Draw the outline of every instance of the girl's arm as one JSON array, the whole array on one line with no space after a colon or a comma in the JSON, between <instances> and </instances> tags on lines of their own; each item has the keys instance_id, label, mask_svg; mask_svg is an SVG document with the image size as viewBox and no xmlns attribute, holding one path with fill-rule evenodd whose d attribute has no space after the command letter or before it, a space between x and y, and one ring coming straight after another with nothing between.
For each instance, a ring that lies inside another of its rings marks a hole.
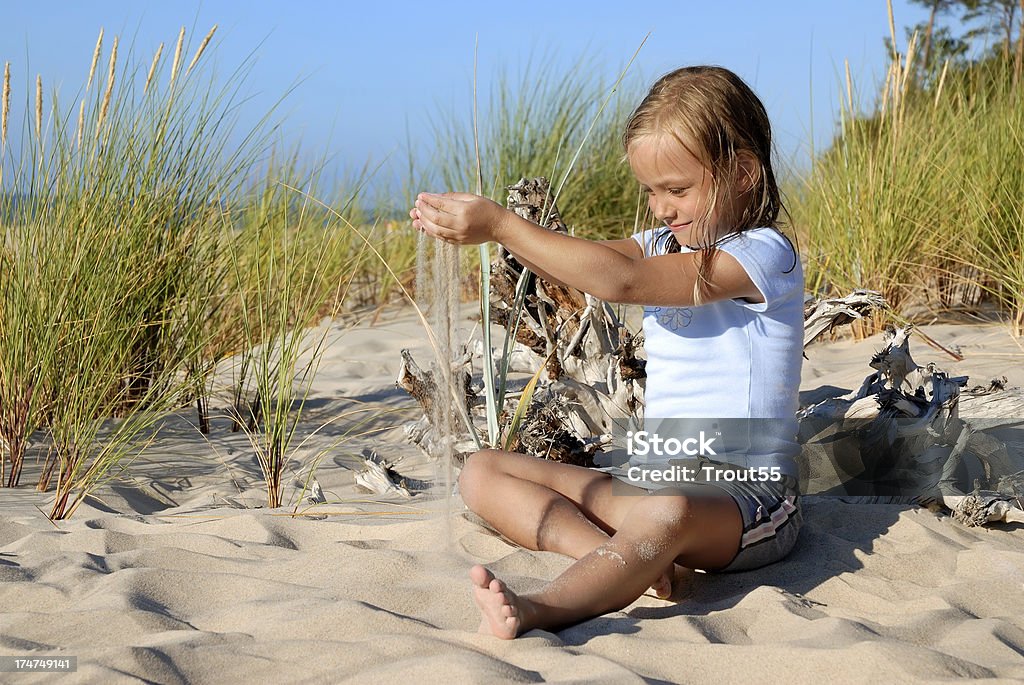
<instances>
[{"instance_id":1,"label":"girl's arm","mask_svg":"<svg viewBox=\"0 0 1024 685\"><path fill-rule=\"evenodd\" d=\"M639 259L643 257L643 250L636 241L631 239L618 240L587 241L609 248L631 259ZM545 280L556 285L571 287L578 287L556 278L539 266L511 249L506 244L506 248L525 267ZM577 288L593 295L594 293L583 288Z\"/></svg>"},{"instance_id":2,"label":"girl's arm","mask_svg":"<svg viewBox=\"0 0 1024 685\"><path fill-rule=\"evenodd\" d=\"M548 230L524 219L489 200L473 195L458 193L441 196L421 194L412 213L415 225L436 237L459 244L477 244L491 240L501 243L527 267L545 279L574 287L606 301L657 306L694 306L694 287L698 277L697 253L681 253L644 258L634 258L614 247ZM719 251L702 302L733 298L761 299L760 293L738 262L726 253Z\"/></svg>"},{"instance_id":3,"label":"girl's arm","mask_svg":"<svg viewBox=\"0 0 1024 685\"><path fill-rule=\"evenodd\" d=\"M644 258L643 249L638 242L630 238L625 239L613 240L606 240L596 241L600 244L615 250L632 259L640 259Z\"/></svg>"}]
</instances>

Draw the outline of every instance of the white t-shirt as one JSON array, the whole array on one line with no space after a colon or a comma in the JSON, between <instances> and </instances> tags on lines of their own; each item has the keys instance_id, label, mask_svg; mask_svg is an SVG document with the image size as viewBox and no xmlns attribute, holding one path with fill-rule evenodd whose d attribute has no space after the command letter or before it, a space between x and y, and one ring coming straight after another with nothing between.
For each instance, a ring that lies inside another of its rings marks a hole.
<instances>
[{"instance_id":1,"label":"white t-shirt","mask_svg":"<svg viewBox=\"0 0 1024 685\"><path fill-rule=\"evenodd\" d=\"M801 265L788 240L772 228L754 228L719 243L719 249L738 260L766 301L756 304L740 299L723 300L692 307L645 307L643 322L646 355L645 430L652 431L655 419L749 419L749 434L739 441L731 440L734 455L709 457L714 461L761 467L780 466L783 473L796 476L798 394L802 359L804 282ZM649 256L664 253L668 228L648 230L632 236ZM692 252L683 245L681 252Z\"/></svg>"}]
</instances>

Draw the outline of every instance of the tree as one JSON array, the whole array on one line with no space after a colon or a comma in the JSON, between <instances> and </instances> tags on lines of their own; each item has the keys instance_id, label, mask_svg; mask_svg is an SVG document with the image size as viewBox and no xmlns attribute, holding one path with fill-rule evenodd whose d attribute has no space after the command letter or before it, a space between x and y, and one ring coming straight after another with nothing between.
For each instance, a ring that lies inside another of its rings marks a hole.
<instances>
[{"instance_id":1,"label":"tree","mask_svg":"<svg viewBox=\"0 0 1024 685\"><path fill-rule=\"evenodd\" d=\"M923 37L921 71L925 76L933 75L938 66L947 60L958 61L966 56L970 47L980 42L987 48L972 61L983 61L1000 53L1008 63L1012 55L1014 82L1019 81L1024 59L1024 0L911 0L929 10L928 20L906 29L908 37L916 32ZM961 37L954 35L950 27L940 25L943 16L958 16L960 23L968 27ZM884 38L887 51L893 52L889 38ZM1014 34L1016 30L1016 44L1014 48Z\"/></svg>"},{"instance_id":2,"label":"tree","mask_svg":"<svg viewBox=\"0 0 1024 685\"><path fill-rule=\"evenodd\" d=\"M1022 24L1018 31L1018 37L1015 60L1014 71L1014 83L1018 85L1024 63L1024 0L1020 0L1021 20Z\"/></svg>"},{"instance_id":3,"label":"tree","mask_svg":"<svg viewBox=\"0 0 1024 685\"><path fill-rule=\"evenodd\" d=\"M961 0L912 0L917 4L921 5L929 9L929 17L927 22L924 27L924 44L923 63L926 70L929 69L932 63L932 51L933 37L935 30L935 21L938 16L951 12L953 8L961 4ZM912 29L911 33L921 27L920 23ZM948 29L946 29L947 39L953 38L948 33Z\"/></svg>"},{"instance_id":4,"label":"tree","mask_svg":"<svg viewBox=\"0 0 1024 685\"><path fill-rule=\"evenodd\" d=\"M980 20L981 25L969 30L965 35L968 41L978 38L986 40L990 37L995 38L1002 46L1004 58L1009 59L1013 42L1013 32L1018 23L1017 18L1018 10L1024 7L1022 0L959 0L965 8L961 18L964 23L968 23Z\"/></svg>"}]
</instances>

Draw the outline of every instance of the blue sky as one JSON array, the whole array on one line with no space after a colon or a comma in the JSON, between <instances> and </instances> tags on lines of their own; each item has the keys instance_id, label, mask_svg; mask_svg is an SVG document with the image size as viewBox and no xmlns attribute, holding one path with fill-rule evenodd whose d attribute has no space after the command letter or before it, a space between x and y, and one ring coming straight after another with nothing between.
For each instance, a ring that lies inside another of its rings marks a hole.
<instances>
[{"instance_id":1,"label":"blue sky","mask_svg":"<svg viewBox=\"0 0 1024 685\"><path fill-rule=\"evenodd\" d=\"M831 138L844 59L849 60L855 82L867 98L884 76L883 36L889 35L885 0L811 1L807 0L695 2L690 1L499 3L463 2L273 2L220 0L163 2L116 0L73 2L6 2L0 36L0 61L11 62L15 105L34 89L35 74L41 74L47 91L55 85L71 99L84 82L98 31L120 35L123 47L134 40L139 60L147 62L161 41L171 50L181 25L192 31L193 48L213 24L218 24L213 53L217 71L226 75L255 50L257 59L247 82L249 115L255 120L300 78L301 82L283 104L285 140L317 153L326 153L347 169L382 160L401 169L407 130L414 143L430 135L429 119L443 110L471 107L474 42L479 34L479 87L484 94L502 66L514 71L539 56L567 66L585 55L594 71L611 83L648 31L652 33L633 68L647 84L663 72L684 64L715 63L734 70L759 92L772 118L779 155L805 167L810 153L811 123L818 148ZM902 27L924 20L925 10L904 0L894 1L897 30L903 47Z\"/></svg>"}]
</instances>

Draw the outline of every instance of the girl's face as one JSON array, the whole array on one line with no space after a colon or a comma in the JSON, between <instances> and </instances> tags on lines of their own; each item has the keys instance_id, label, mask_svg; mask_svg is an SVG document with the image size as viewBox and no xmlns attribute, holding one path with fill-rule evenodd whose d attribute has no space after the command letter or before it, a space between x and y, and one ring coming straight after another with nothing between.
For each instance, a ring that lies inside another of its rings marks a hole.
<instances>
[{"instance_id":1,"label":"girl's face","mask_svg":"<svg viewBox=\"0 0 1024 685\"><path fill-rule=\"evenodd\" d=\"M694 246L714 242L720 236L719 212L712 209L705 228L701 226L709 206L712 189L712 173L671 135L644 135L631 142L628 151L628 159L634 174L648 196L649 206L655 217L670 229L680 244Z\"/></svg>"}]
</instances>

